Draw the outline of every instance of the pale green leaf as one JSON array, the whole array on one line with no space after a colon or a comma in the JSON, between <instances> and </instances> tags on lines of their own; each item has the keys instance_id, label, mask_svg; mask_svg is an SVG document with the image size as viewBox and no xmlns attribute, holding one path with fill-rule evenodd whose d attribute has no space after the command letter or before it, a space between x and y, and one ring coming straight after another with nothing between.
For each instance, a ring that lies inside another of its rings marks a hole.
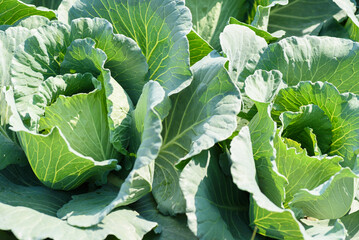
<instances>
[{"instance_id":1,"label":"pale green leaf","mask_svg":"<svg viewBox=\"0 0 359 240\"><path fill-rule=\"evenodd\" d=\"M45 8L37 9L35 5L26 4L20 1L16 0L4 0L0 1L0 9L6 9L0 13L0 25L11 25L23 18L33 15L39 15L52 19L56 18L56 16L54 12L50 10Z\"/></svg>"},{"instance_id":2,"label":"pale green leaf","mask_svg":"<svg viewBox=\"0 0 359 240\"><path fill-rule=\"evenodd\" d=\"M279 172L287 178L288 183L285 187L286 197L284 203L286 207L296 193L302 189L312 189L327 181L332 176L341 170L339 162L343 159L337 156L331 157L322 156L318 157L312 157L308 156L306 151L300 150L293 148L288 148L281 138L277 134L274 141L274 146L276 150L276 162Z\"/></svg>"},{"instance_id":3,"label":"pale green leaf","mask_svg":"<svg viewBox=\"0 0 359 240\"><path fill-rule=\"evenodd\" d=\"M237 127L236 116L240 110L241 102L239 91L231 80L226 70L223 66L226 60L218 56L218 54L213 53L196 63L192 68L194 78L191 85L176 95L171 96L172 106L168 116L163 123L164 128L162 132L163 142L156 164L153 188L153 194L158 204L159 210L164 213L168 213L172 214L184 212L185 206L183 196L179 188L178 181L179 171L175 165L199 153L203 150L208 149L218 142L224 140L230 136Z\"/></svg>"},{"instance_id":4,"label":"pale green leaf","mask_svg":"<svg viewBox=\"0 0 359 240\"><path fill-rule=\"evenodd\" d=\"M233 181L240 190L251 192L251 206L250 210L251 222L251 226L257 228L260 233L266 236L279 237L291 237L295 236L300 239L303 235L304 229L296 219L292 211L279 207L269 200L267 196L262 193L256 179L256 166L259 168L258 164L254 161L250 133L248 127L243 127L237 136L232 139L230 150L231 172L233 179ZM269 219L274 218L272 222ZM271 189L271 191L275 191L275 189Z\"/></svg>"},{"instance_id":5,"label":"pale green leaf","mask_svg":"<svg viewBox=\"0 0 359 240\"><path fill-rule=\"evenodd\" d=\"M294 195L293 200L289 204L291 208L306 216L310 216L319 219L336 219L345 215L349 210L354 199L356 188L356 180L357 176L348 168L344 168L339 172L335 174L326 182L311 190L303 189L298 190Z\"/></svg>"},{"instance_id":6,"label":"pale green leaf","mask_svg":"<svg viewBox=\"0 0 359 240\"><path fill-rule=\"evenodd\" d=\"M228 69L231 77L233 81L243 82L246 79L241 77L241 73L246 69L249 69L246 71L251 71L254 69L262 51L267 47L266 41L262 38L257 36L253 31L246 27L232 24L233 25L226 26L223 32L220 36L220 40L223 51L226 55L229 60L229 65Z\"/></svg>"},{"instance_id":7,"label":"pale green leaf","mask_svg":"<svg viewBox=\"0 0 359 240\"><path fill-rule=\"evenodd\" d=\"M253 149L253 155L256 162L258 182L263 193L275 204L280 208L284 198L284 187L287 181L278 171L275 161L275 150L273 144L273 140L275 136L277 126L271 117L271 110L270 101L275 97L276 93L280 88L285 86L282 81L282 74L277 71L266 72L258 69L255 73L246 79L244 88L246 95L254 98L255 104L258 111L256 115L251 120L248 125L251 133L251 138Z\"/></svg>"},{"instance_id":8,"label":"pale green leaf","mask_svg":"<svg viewBox=\"0 0 359 240\"><path fill-rule=\"evenodd\" d=\"M286 84L282 80L282 73L276 70L269 71L269 72L262 70L256 70L253 75L250 75L245 81L245 85L244 89L247 96L251 99L256 102L263 103L271 103L276 96L280 89L285 88Z\"/></svg>"},{"instance_id":9,"label":"pale green leaf","mask_svg":"<svg viewBox=\"0 0 359 240\"><path fill-rule=\"evenodd\" d=\"M252 235L253 230L249 228L248 208L248 198L246 194L240 191L232 181L231 177L224 174L219 166L218 153L215 149L211 151L204 151L200 154L194 157L186 166L181 174L180 181L180 185L186 200L186 212L188 219L188 225L194 234L201 239L250 239Z\"/></svg>"},{"instance_id":10,"label":"pale green leaf","mask_svg":"<svg viewBox=\"0 0 359 240\"><path fill-rule=\"evenodd\" d=\"M111 22L115 33L123 34L133 39L141 49L143 54L146 58L150 69L149 75L149 79L160 82L168 95L173 94L179 91L189 84L191 76L189 65L188 41L186 35L191 31L190 13L188 9L184 6L184 2L180 0L153 0L149 1L141 0L127 0L115 1L107 0L103 1L97 0L78 0L72 7L69 12L69 16L70 20L82 17L99 17L104 18Z\"/></svg>"},{"instance_id":11,"label":"pale green leaf","mask_svg":"<svg viewBox=\"0 0 359 240\"><path fill-rule=\"evenodd\" d=\"M38 184L30 169L17 169L13 168L4 170L0 172L0 212L1 216L0 223L0 228L11 230L18 239L44 239L49 238L57 240L67 239L72 240L82 240L89 239L100 240L104 239L109 235L113 235L120 239L142 239L145 234L153 229L157 224L146 220L140 217L138 213L127 208L119 209L111 213L100 223L96 226L89 228L79 228L68 225L66 222L56 217L56 211L65 203L69 200L70 196L69 192L54 191Z\"/></svg>"},{"instance_id":12,"label":"pale green leaf","mask_svg":"<svg viewBox=\"0 0 359 240\"><path fill-rule=\"evenodd\" d=\"M7 135L0 132L0 159L1 157L0 164L0 170L4 169L6 167L11 164L16 164L25 165L27 162L26 156L20 146L18 145L10 138Z\"/></svg>"},{"instance_id":13,"label":"pale green leaf","mask_svg":"<svg viewBox=\"0 0 359 240\"><path fill-rule=\"evenodd\" d=\"M124 89L131 98L134 103L136 104L143 88L144 84L148 81L147 77L148 67L145 56L141 52L141 50L134 40L120 34L114 34L114 30L112 25L104 19L95 18L93 19L85 19L81 18L71 22L71 28L70 41L77 39L89 38L93 39L96 43L94 47L103 51L106 55L104 66L97 66L107 68L111 70L111 75ZM84 65L72 68L79 72L86 73L85 62ZM77 60L81 59L86 54L77 52ZM67 65L66 69L71 69L71 67ZM95 61L92 56L91 60ZM70 48L66 51L69 52Z\"/></svg>"},{"instance_id":14,"label":"pale green leaf","mask_svg":"<svg viewBox=\"0 0 359 240\"><path fill-rule=\"evenodd\" d=\"M302 38L294 37L286 38L277 43L271 44L263 53L257 65L257 69L269 70L276 69L282 72L284 82L291 86L298 84L301 81L315 81L329 82L335 85L340 92L346 92L359 93L359 83L357 80L359 76L359 69L352 66L359 65L359 44L350 40L328 37L321 37L307 36Z\"/></svg>"}]
</instances>

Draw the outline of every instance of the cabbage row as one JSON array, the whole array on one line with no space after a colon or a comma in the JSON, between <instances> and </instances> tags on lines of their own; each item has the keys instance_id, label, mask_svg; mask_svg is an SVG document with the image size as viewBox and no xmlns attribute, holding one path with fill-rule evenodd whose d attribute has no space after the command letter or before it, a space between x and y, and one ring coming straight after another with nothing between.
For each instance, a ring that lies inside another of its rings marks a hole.
<instances>
[{"instance_id":1,"label":"cabbage row","mask_svg":"<svg viewBox=\"0 0 359 240\"><path fill-rule=\"evenodd\" d=\"M125 0L0 0L0 239L53 239L57 240L148 239L221 239L234 240L275 239L336 240L359 239L359 16L355 0L329 0L315 1L293 0Z\"/></svg>"}]
</instances>

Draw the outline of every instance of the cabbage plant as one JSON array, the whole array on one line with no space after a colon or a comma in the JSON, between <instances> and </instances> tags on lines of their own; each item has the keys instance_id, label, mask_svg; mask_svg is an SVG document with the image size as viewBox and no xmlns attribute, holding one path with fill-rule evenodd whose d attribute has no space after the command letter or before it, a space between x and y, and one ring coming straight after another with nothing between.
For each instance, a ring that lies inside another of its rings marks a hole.
<instances>
[{"instance_id":1,"label":"cabbage plant","mask_svg":"<svg viewBox=\"0 0 359 240\"><path fill-rule=\"evenodd\" d=\"M164 214L185 213L185 201L179 186L179 171L176 165L230 136L236 127L236 116L240 109L240 94L224 67L225 59L215 52L198 62L191 68L187 36L191 28L191 15L183 2L169 0L166 5L163 1L141 1L135 4L130 1L128 7L119 2L112 2L117 12L116 19L101 1L75 3L65 17L61 17L60 10L70 6L66 1L59 8L58 20L50 20L52 11L15 1L10 1L15 10L23 10L33 16L17 20L6 20L1 32L1 48L5 58L1 62L1 152L4 157L1 162L2 200L0 229L11 230L18 238L35 239L49 238L58 239L103 239L112 234L121 239L142 239L145 234L155 228L159 231L157 219L140 217L136 206L128 206L142 198L157 202L159 210ZM177 226L186 225L174 219ZM187 235L194 236L187 228ZM7 4L0 6L7 10ZM130 24L137 20L136 26Z\"/></svg>"},{"instance_id":2,"label":"cabbage plant","mask_svg":"<svg viewBox=\"0 0 359 240\"><path fill-rule=\"evenodd\" d=\"M315 239L355 239L359 237L358 160L359 138L359 76L358 11L354 0L325 0L311 2L296 0L251 1L239 0L20 0L7 0L0 3L0 239L11 239L197 239Z\"/></svg>"}]
</instances>

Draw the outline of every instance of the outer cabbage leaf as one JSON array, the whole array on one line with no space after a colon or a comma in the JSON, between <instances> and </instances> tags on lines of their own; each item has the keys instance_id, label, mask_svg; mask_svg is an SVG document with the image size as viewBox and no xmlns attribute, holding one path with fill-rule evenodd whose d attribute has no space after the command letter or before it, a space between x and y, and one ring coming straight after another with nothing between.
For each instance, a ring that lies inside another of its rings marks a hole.
<instances>
[{"instance_id":1,"label":"outer cabbage leaf","mask_svg":"<svg viewBox=\"0 0 359 240\"><path fill-rule=\"evenodd\" d=\"M258 112L248 124L251 134L251 138L253 149L254 158L256 162L258 182L263 193L275 204L280 208L285 197L284 194L284 188L287 182L287 179L279 173L275 161L275 150L273 146L273 142L276 131L276 124L272 119L270 114L271 108L270 103L280 89L285 86L282 81L282 74L277 71L266 72L266 71L257 70L254 74L247 79L245 83L245 93L254 101L255 101Z\"/></svg>"},{"instance_id":2,"label":"outer cabbage leaf","mask_svg":"<svg viewBox=\"0 0 359 240\"><path fill-rule=\"evenodd\" d=\"M178 164L183 164L183 161L199 153L203 150L208 149L218 142L224 140L230 136L237 127L236 116L240 110L241 101L238 89L231 80L227 72L224 67L225 59L220 57L215 53L213 53L195 64L192 68L194 74L194 78L191 85L176 95L171 96L172 106L168 116L163 123L163 144L156 162L155 173L153 187L153 194L158 204L159 210L165 214L169 213L172 214L184 212L185 205L182 192L180 191L178 180L180 172L175 165Z\"/></svg>"},{"instance_id":3,"label":"outer cabbage leaf","mask_svg":"<svg viewBox=\"0 0 359 240\"><path fill-rule=\"evenodd\" d=\"M219 162L218 152L214 149L210 151L204 151L200 154L194 157L186 166L181 174L180 181L180 185L186 199L186 212L188 219L188 225L194 234L201 239L250 239L252 235L252 229L249 228L248 207L248 198L246 194L240 191L232 181L232 178L222 172Z\"/></svg>"},{"instance_id":4,"label":"outer cabbage leaf","mask_svg":"<svg viewBox=\"0 0 359 240\"><path fill-rule=\"evenodd\" d=\"M348 168L344 168L339 172L334 175L326 182L311 190L305 188L301 189L295 194L293 199L290 203L290 207L304 215L314 217L318 219L336 219L342 217L349 211L355 195L357 187L356 180L357 176Z\"/></svg>"},{"instance_id":5,"label":"outer cabbage leaf","mask_svg":"<svg viewBox=\"0 0 359 240\"><path fill-rule=\"evenodd\" d=\"M191 31L190 13L188 9L184 6L184 2L180 0L153 0L149 1L141 0L129 0L113 1L107 0L103 1L97 0L78 0L72 7L69 12L69 19L71 20L82 17L99 17L104 18L111 22L114 28L114 32L123 34L135 40L141 49L149 65L149 79L160 82L167 94L174 94L190 84L191 73L189 67L189 61L188 42L186 35Z\"/></svg>"},{"instance_id":6,"label":"outer cabbage leaf","mask_svg":"<svg viewBox=\"0 0 359 240\"><path fill-rule=\"evenodd\" d=\"M77 39L90 38L95 41L95 48L101 49L107 56L104 66L97 66L100 67L104 67L111 70L111 75L124 89L130 97L132 101L136 104L143 88L144 84L148 81L147 77L148 67L145 56L142 54L140 49L134 40L123 35L114 33L114 28L109 22L104 19L97 18L91 19L84 19L77 19L71 22L71 33L70 37L71 41ZM86 72L83 65L74 69L78 72ZM72 69L74 66L63 66L67 69ZM77 57L77 61L81 59L81 54Z\"/></svg>"},{"instance_id":7,"label":"outer cabbage leaf","mask_svg":"<svg viewBox=\"0 0 359 240\"><path fill-rule=\"evenodd\" d=\"M244 70L251 71L254 69L262 51L267 47L267 43L263 38L259 37L251 30L246 27L238 25L230 25L226 26L223 32L220 36L220 40L223 51L226 55L229 60L229 64L228 69L231 77L234 82L238 81L243 82L245 79L240 76Z\"/></svg>"},{"instance_id":8,"label":"outer cabbage leaf","mask_svg":"<svg viewBox=\"0 0 359 240\"><path fill-rule=\"evenodd\" d=\"M56 217L56 212L62 205L68 201L70 197L70 193L54 191L40 185L36 178L29 169L10 168L0 172L0 183L1 187L0 194L1 197L0 208L1 217L0 222L0 228L6 230L11 230L18 239L44 239L49 238L58 240L63 239L103 239L109 235L113 235L120 239L141 239L148 232L158 224L145 220L138 215L138 213L127 208L118 209L110 214L97 226L90 228L78 228L70 226L64 221Z\"/></svg>"},{"instance_id":9,"label":"outer cabbage leaf","mask_svg":"<svg viewBox=\"0 0 359 240\"><path fill-rule=\"evenodd\" d=\"M270 70L277 69L283 73L283 81L292 87L302 81L316 81L329 82L335 85L340 92L351 92L355 94L359 93L359 85L357 80L359 76L359 69L351 67L359 64L359 55L357 54L359 50L359 44L350 40L337 38L307 36L302 38L294 37L286 38L277 43L271 44L262 54L258 63L256 69ZM245 77L251 74L248 72Z\"/></svg>"},{"instance_id":10,"label":"outer cabbage leaf","mask_svg":"<svg viewBox=\"0 0 359 240\"><path fill-rule=\"evenodd\" d=\"M54 12L50 10L45 8L37 9L35 5L26 4L20 1L16 0L8 0L4 1L0 1L0 9L4 9L7 11L2 11L0 14L0 25L11 25L15 23L19 20L26 17L34 15L39 15L52 19L56 18L56 16Z\"/></svg>"}]
</instances>

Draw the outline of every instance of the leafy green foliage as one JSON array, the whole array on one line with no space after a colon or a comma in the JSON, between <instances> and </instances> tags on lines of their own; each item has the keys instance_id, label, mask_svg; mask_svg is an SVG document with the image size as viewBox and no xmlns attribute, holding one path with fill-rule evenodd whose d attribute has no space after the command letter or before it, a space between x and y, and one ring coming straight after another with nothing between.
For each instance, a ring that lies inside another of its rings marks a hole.
<instances>
[{"instance_id":1,"label":"leafy green foliage","mask_svg":"<svg viewBox=\"0 0 359 240\"><path fill-rule=\"evenodd\" d=\"M268 239L341 240L358 238L359 116L359 40L358 0L326 0L314 1L292 0L68 0L0 0L0 239L95 239Z\"/></svg>"}]
</instances>

